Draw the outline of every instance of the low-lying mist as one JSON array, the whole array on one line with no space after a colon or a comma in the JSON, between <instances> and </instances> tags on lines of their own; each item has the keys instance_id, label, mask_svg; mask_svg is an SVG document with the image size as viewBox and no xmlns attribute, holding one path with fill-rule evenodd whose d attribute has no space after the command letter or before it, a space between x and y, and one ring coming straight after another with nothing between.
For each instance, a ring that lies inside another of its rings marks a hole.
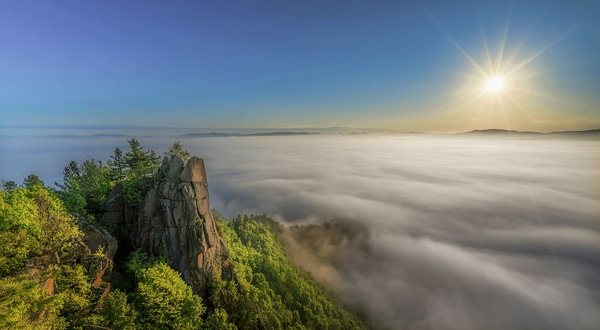
<instances>
[{"instance_id":1,"label":"low-lying mist","mask_svg":"<svg viewBox=\"0 0 600 330\"><path fill-rule=\"evenodd\" d=\"M343 225L285 231L284 241L295 261L348 303L365 313L376 325L398 329L593 329L600 323L600 142L591 141L496 139L464 139L421 136L323 135L319 136L201 138L181 140L185 148L204 158L207 166L212 206L228 217L246 213L266 214L290 225L333 221ZM0 147L2 176L6 179L21 179L26 173L37 172L49 183L60 179L62 167L71 159L82 160L90 156L106 160L115 146L126 146L124 139L103 138L95 140L57 139L23 139ZM168 138L140 138L143 145L162 152L175 140Z\"/></svg>"}]
</instances>

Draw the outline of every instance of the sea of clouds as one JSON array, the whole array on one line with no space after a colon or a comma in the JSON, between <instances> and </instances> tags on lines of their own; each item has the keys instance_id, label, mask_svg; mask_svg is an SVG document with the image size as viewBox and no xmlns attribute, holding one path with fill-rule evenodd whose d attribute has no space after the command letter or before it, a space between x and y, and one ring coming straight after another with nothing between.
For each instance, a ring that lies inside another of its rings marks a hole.
<instances>
[{"instance_id":1,"label":"sea of clouds","mask_svg":"<svg viewBox=\"0 0 600 330\"><path fill-rule=\"evenodd\" d=\"M334 220L360 229L364 234L347 238L343 243L311 250L287 236L286 243L294 260L351 305L364 312L377 326L400 329L595 329L600 322L600 142L579 140L473 139L434 136L369 135L338 135L202 138L180 140L191 152L204 158L207 168L212 207L229 217L245 213L267 214L287 224L317 223ZM71 159L82 160L89 156L105 160L116 145L126 146L123 138L78 139L72 138L15 138L0 144L0 170L3 178L17 180L31 172L37 173L50 182L60 179L62 167ZM163 152L176 138L140 137L144 145Z\"/></svg>"}]
</instances>

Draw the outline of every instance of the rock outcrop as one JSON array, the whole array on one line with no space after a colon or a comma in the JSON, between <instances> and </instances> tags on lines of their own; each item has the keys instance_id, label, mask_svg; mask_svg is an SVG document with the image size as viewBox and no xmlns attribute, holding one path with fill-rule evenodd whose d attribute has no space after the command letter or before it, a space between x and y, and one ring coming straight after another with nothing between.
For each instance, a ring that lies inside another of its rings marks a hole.
<instances>
[{"instance_id":1,"label":"rock outcrop","mask_svg":"<svg viewBox=\"0 0 600 330\"><path fill-rule=\"evenodd\" d=\"M115 236L126 244L131 244L131 249L140 249L152 256L164 258L172 268L178 271L196 294L206 296L207 280L213 267L227 263L227 254L225 242L218 233L215 221L211 214L205 168L202 158L193 157L185 164L177 155L169 158L165 157L156 177L141 184L140 189L144 191L144 198L137 207L128 206L124 201L120 187L115 188L107 198L106 211L101 221L111 234Z\"/></svg>"},{"instance_id":2,"label":"rock outcrop","mask_svg":"<svg viewBox=\"0 0 600 330\"><path fill-rule=\"evenodd\" d=\"M113 267L113 258L117 249L117 240L105 230L91 226L86 226L83 236L72 241L69 248L61 253L55 252L45 255L32 257L26 261L25 265L28 273L32 278L36 278L45 271L51 270L53 266L64 264L81 264L90 280L90 284L94 292L101 298L110 292L110 284L109 282ZM54 294L54 279L48 276L40 285L48 294Z\"/></svg>"},{"instance_id":3,"label":"rock outcrop","mask_svg":"<svg viewBox=\"0 0 600 330\"><path fill-rule=\"evenodd\" d=\"M82 242L85 244L92 254L103 253L109 259L113 260L118 247L118 243L115 237L109 234L106 230L102 228L98 228L94 226L89 226L83 229L84 234L81 238Z\"/></svg>"}]
</instances>

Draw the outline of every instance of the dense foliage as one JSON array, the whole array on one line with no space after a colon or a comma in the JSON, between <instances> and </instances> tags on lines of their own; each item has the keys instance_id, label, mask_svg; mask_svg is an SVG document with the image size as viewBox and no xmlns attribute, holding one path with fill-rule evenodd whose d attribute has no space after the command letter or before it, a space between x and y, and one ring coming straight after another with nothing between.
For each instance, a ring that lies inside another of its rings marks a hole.
<instances>
[{"instance_id":1,"label":"dense foliage","mask_svg":"<svg viewBox=\"0 0 600 330\"><path fill-rule=\"evenodd\" d=\"M155 173L159 166L159 156L152 150L144 150L139 141L132 139L128 141L130 149L124 154L120 148L116 148L107 163L93 159L89 159L80 164L72 160L63 170L63 183L55 183L60 188L59 195L65 204L68 210L74 214L81 216L98 214L102 210L104 201L114 185L122 182L127 203L134 206L142 199L141 192L137 186L139 180L150 177ZM181 144L175 144L172 148L183 151Z\"/></svg>"},{"instance_id":2,"label":"dense foliage","mask_svg":"<svg viewBox=\"0 0 600 330\"><path fill-rule=\"evenodd\" d=\"M327 290L313 280L308 273L296 267L286 255L278 236L279 224L265 216L243 216L229 222L220 222L221 233L227 238L230 255L234 262L235 271L239 282L239 287L231 283L214 280L211 290L214 300L228 311L235 323L243 329L364 329L362 322L340 305Z\"/></svg>"},{"instance_id":3,"label":"dense foliage","mask_svg":"<svg viewBox=\"0 0 600 330\"><path fill-rule=\"evenodd\" d=\"M164 262L159 262L150 267L141 269L136 272L136 277L138 285L134 295L140 314L140 323L149 327L153 327L159 329L196 329L198 325L202 323L201 315L204 313L205 309L201 302L201 298L193 294L191 288L183 281L178 273L173 270Z\"/></svg>"},{"instance_id":4,"label":"dense foliage","mask_svg":"<svg viewBox=\"0 0 600 330\"><path fill-rule=\"evenodd\" d=\"M140 252L122 251L122 258L113 262L120 272L109 291L93 284L97 276L80 257L73 257L73 250L82 243L80 226L87 226L101 213L107 196L116 184L121 184L125 202L134 207L143 199L140 183L147 182L158 168L158 157L154 151L144 151L138 141L131 139L129 152L124 153L117 147L107 163L90 158L79 164L73 161L65 167L63 183L57 183L58 191L50 189L35 175L28 176L20 186L11 181L4 182L0 191L0 309L0 329L84 329L89 326L103 326L115 330L168 329L203 330L270 329L364 329L363 323L334 299L328 291L313 280L309 274L298 268L288 259L278 236L279 224L263 216L240 217L230 222L218 220L219 230L227 241L231 262L223 266L228 269L214 268L210 278L206 301L195 295L178 273L161 260L152 259ZM187 162L189 154L177 141L165 155L177 155ZM107 259L101 246L96 253L85 255L86 260Z\"/></svg>"},{"instance_id":5,"label":"dense foliage","mask_svg":"<svg viewBox=\"0 0 600 330\"><path fill-rule=\"evenodd\" d=\"M190 159L190 155L189 151L185 150L179 140L177 142L173 144L173 146L169 148L168 152L165 152L165 155L168 156L174 155L179 157L183 160L184 164Z\"/></svg>"},{"instance_id":6,"label":"dense foliage","mask_svg":"<svg viewBox=\"0 0 600 330\"><path fill-rule=\"evenodd\" d=\"M129 141L131 149L125 156L119 148L105 165L100 161L89 159L80 164L72 160L64 169L64 178L57 191L45 186L42 180L35 175L29 175L20 186L13 181L4 181L0 191L0 286L0 329L77 329L94 324L108 324L114 329L138 329L140 324L133 323L137 312L123 302L123 292L112 292L103 301L99 310L100 296L92 291L90 280L81 264L60 261L68 254L74 240L83 235L76 222L101 212L105 198L116 183L124 182L126 187L132 187L135 179L150 176L158 167L158 156L152 151L144 151L135 139ZM30 274L24 274L26 263L37 258L48 268L41 272L36 268L28 268ZM135 188L130 188L133 198L141 198ZM124 315L132 316L130 320L125 319ZM48 292L47 283L52 289Z\"/></svg>"},{"instance_id":7,"label":"dense foliage","mask_svg":"<svg viewBox=\"0 0 600 330\"><path fill-rule=\"evenodd\" d=\"M88 212L95 213L101 209L103 200L109 192L113 184L110 180L111 176L111 168L106 166L100 161L93 159L87 159L79 166L77 162L72 161L64 168L63 175L63 184L56 183L61 190L59 193L62 199L71 212L82 215Z\"/></svg>"},{"instance_id":8,"label":"dense foliage","mask_svg":"<svg viewBox=\"0 0 600 330\"><path fill-rule=\"evenodd\" d=\"M69 246L71 239L80 236L81 232L75 223L73 217L69 215L59 198L51 191L44 186L40 179L30 182L26 182L26 186L6 191L0 191L0 247L0 277L17 272L23 268L25 260L31 257L64 252Z\"/></svg>"},{"instance_id":9,"label":"dense foliage","mask_svg":"<svg viewBox=\"0 0 600 330\"><path fill-rule=\"evenodd\" d=\"M43 272L24 275L25 261L34 258L45 260L57 260L68 253L73 240L81 236L81 232L75 223L74 218L68 214L61 200L35 176L29 176L21 187L0 191L0 238L2 242L0 248L0 329L41 329L52 328L59 329L66 328L70 320L76 323L82 311L90 306L91 292L90 285L80 265L55 265ZM41 288L49 279L55 283L55 294L51 295Z\"/></svg>"},{"instance_id":10,"label":"dense foliage","mask_svg":"<svg viewBox=\"0 0 600 330\"><path fill-rule=\"evenodd\" d=\"M209 317L204 317L206 309L202 303L202 299L198 296L193 294L191 289L182 279L179 274L168 266L164 261L158 260L151 261L144 253L135 252L131 254L126 270L134 277L135 289L128 295L120 291L114 291L109 294L100 311L100 319L95 322L116 329L171 329L194 330L212 329L233 330L237 329L234 325L227 322L227 313L221 309L217 309Z\"/></svg>"},{"instance_id":11,"label":"dense foliage","mask_svg":"<svg viewBox=\"0 0 600 330\"><path fill-rule=\"evenodd\" d=\"M49 278L49 274L40 275L36 281L25 275L6 276L0 279L0 329L82 329L90 325L105 326L115 330L161 329L172 330L237 330L236 326L228 321L227 313L221 309L217 309L207 317L201 298L193 294L190 287L182 280L179 274L162 261L148 262L144 254L134 253L128 265L134 279L134 290L128 293L117 290L112 291L103 300L92 292L89 279L81 265L77 264L56 266L53 270L53 278L56 290L52 296L41 288L40 283Z\"/></svg>"},{"instance_id":12,"label":"dense foliage","mask_svg":"<svg viewBox=\"0 0 600 330\"><path fill-rule=\"evenodd\" d=\"M128 175L136 177L145 177L152 176L160 164L160 157L152 150L144 151L143 148L137 140L133 139L129 141L130 151L125 154L124 160Z\"/></svg>"}]
</instances>

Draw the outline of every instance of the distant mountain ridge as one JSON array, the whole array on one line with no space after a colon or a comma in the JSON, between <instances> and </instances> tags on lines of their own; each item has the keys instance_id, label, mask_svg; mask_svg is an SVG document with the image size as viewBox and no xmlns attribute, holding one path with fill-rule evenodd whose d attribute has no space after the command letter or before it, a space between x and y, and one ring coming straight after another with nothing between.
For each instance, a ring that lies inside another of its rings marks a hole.
<instances>
[{"instance_id":1,"label":"distant mountain ridge","mask_svg":"<svg viewBox=\"0 0 600 330\"><path fill-rule=\"evenodd\" d=\"M181 137L186 137L190 138L199 137L242 137L263 136L284 136L307 135L317 135L323 133L315 132L263 132L243 134L244 133L220 133L213 132L209 133L194 133L179 135Z\"/></svg>"},{"instance_id":2,"label":"distant mountain ridge","mask_svg":"<svg viewBox=\"0 0 600 330\"><path fill-rule=\"evenodd\" d=\"M600 139L600 128L584 130L566 131L539 132L535 131L524 131L494 128L486 129L476 129L464 132L439 132L388 130L358 129L339 131L315 128L305 128L292 130L282 129L238 129L240 130L226 129L209 131L185 132L180 132L180 134L171 134L165 135L148 132L144 132L144 134L135 134L132 132L100 132L93 134L55 134L29 135L0 133L0 138L11 138L28 137L73 139L116 138L131 137L135 136L144 137L152 137L179 138L183 139L192 138L244 137L275 137L321 135L365 135L378 134L435 136L458 137L465 137L469 136L486 137L517 136L531 138L556 138L560 137L580 139Z\"/></svg>"},{"instance_id":3,"label":"distant mountain ridge","mask_svg":"<svg viewBox=\"0 0 600 330\"><path fill-rule=\"evenodd\" d=\"M61 135L52 135L42 136L45 138L98 138L117 137L127 137L127 135L121 134L100 134L82 135L68 134L65 134Z\"/></svg>"},{"instance_id":4,"label":"distant mountain ridge","mask_svg":"<svg viewBox=\"0 0 600 330\"><path fill-rule=\"evenodd\" d=\"M477 129L467 132L457 133L457 135L490 135L488 136L497 135L522 135L545 136L586 136L584 137L600 136L600 129L593 129L577 131L562 131L546 132L524 131L513 130L499 129Z\"/></svg>"}]
</instances>

